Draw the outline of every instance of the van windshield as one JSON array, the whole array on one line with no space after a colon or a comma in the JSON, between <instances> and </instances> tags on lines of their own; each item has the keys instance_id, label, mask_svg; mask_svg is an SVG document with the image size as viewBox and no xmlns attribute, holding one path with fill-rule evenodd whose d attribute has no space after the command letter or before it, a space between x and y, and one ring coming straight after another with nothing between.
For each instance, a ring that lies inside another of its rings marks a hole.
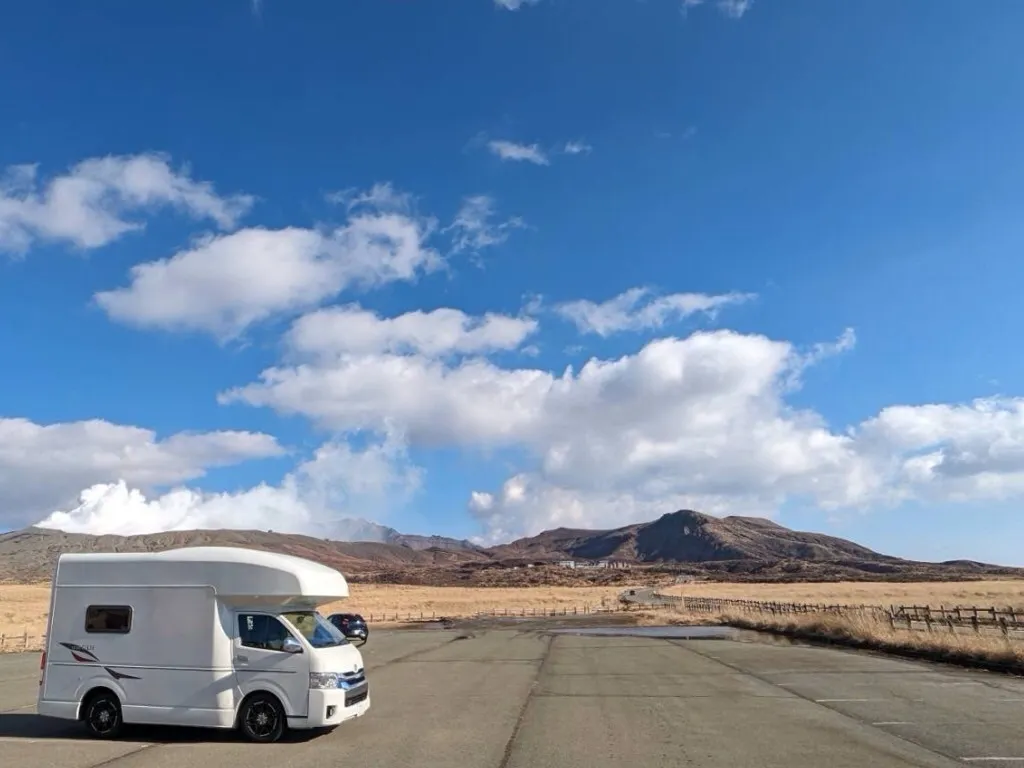
<instances>
[{"instance_id":1,"label":"van windshield","mask_svg":"<svg viewBox=\"0 0 1024 768\"><path fill-rule=\"evenodd\" d=\"M333 647L349 643L342 633L316 611L295 611L280 614L285 619L315 648Z\"/></svg>"}]
</instances>

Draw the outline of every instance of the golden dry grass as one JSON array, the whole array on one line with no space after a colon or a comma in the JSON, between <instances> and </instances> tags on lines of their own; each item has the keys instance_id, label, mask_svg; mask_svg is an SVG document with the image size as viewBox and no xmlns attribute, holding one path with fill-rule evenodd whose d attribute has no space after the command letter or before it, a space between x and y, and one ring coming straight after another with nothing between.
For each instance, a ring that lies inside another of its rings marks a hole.
<instances>
[{"instance_id":1,"label":"golden dry grass","mask_svg":"<svg viewBox=\"0 0 1024 768\"><path fill-rule=\"evenodd\" d=\"M374 585L352 584L350 599L321 607L323 613L342 611L363 613L366 617L394 616L419 618L420 614L453 617L473 615L478 612L504 609L531 610L593 607L616 604L621 587L546 587L490 588L434 587L398 585ZM8 636L38 636L45 632L50 590L48 585L0 585L0 633Z\"/></svg>"},{"instance_id":2,"label":"golden dry grass","mask_svg":"<svg viewBox=\"0 0 1024 768\"><path fill-rule=\"evenodd\" d=\"M531 610L594 607L616 605L622 586L602 587L495 587L491 588L455 587L434 587L403 585L358 585L351 585L350 599L321 607L322 614L337 611L357 612L366 616L397 615L401 618L437 615L450 617L469 616L483 611L500 610Z\"/></svg>"},{"instance_id":3,"label":"golden dry grass","mask_svg":"<svg viewBox=\"0 0 1024 768\"><path fill-rule=\"evenodd\" d=\"M891 605L1000 606L1024 606L1024 580L1007 579L964 582L918 582L904 583L882 582L784 583L755 584L749 583L703 583L679 584L658 589L661 593L699 597L809 603Z\"/></svg>"},{"instance_id":4,"label":"golden dry grass","mask_svg":"<svg viewBox=\"0 0 1024 768\"><path fill-rule=\"evenodd\" d=\"M27 631L29 635L41 635L45 630L47 613L49 609L50 584L43 585L0 585L0 634L5 636L20 635Z\"/></svg>"},{"instance_id":5,"label":"golden dry grass","mask_svg":"<svg viewBox=\"0 0 1024 768\"><path fill-rule=\"evenodd\" d=\"M666 607L640 611L635 615L638 625L654 625L725 624L737 627L782 633L809 639L828 640L882 650L916 654L931 658L958 661L979 661L1016 667L1024 667L1024 637L1012 631L1007 638L997 631L975 632L969 628L959 626L955 632L940 630L930 632L919 629L908 630L899 625L894 628L888 621L868 615L854 613L844 616L820 613L816 614L771 615L722 613L693 613Z\"/></svg>"}]
</instances>

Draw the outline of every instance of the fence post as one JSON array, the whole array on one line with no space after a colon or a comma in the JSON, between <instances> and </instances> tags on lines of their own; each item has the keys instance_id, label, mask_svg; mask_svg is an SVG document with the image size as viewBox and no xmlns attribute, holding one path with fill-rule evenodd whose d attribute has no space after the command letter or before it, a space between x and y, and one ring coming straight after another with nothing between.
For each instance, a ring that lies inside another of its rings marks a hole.
<instances>
[{"instance_id":1,"label":"fence post","mask_svg":"<svg viewBox=\"0 0 1024 768\"><path fill-rule=\"evenodd\" d=\"M26 628L24 632L23 641L23 650L27 650L28 648L28 642L29 636Z\"/></svg>"},{"instance_id":2,"label":"fence post","mask_svg":"<svg viewBox=\"0 0 1024 768\"><path fill-rule=\"evenodd\" d=\"M5 645L6 638L5 634L0 634L0 650L4 650L3 649Z\"/></svg>"}]
</instances>

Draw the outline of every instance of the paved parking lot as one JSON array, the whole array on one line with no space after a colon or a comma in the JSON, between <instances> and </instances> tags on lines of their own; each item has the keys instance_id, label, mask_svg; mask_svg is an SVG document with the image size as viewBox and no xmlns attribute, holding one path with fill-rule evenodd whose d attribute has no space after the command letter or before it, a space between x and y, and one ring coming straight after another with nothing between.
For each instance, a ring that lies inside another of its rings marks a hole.
<instances>
[{"instance_id":1,"label":"paved parking lot","mask_svg":"<svg viewBox=\"0 0 1024 768\"><path fill-rule=\"evenodd\" d=\"M832 649L739 641L552 635L531 630L477 629L468 637L456 630L376 632L364 650L375 703L367 716L320 737L265 746L242 743L231 733L163 728L134 729L116 744L83 739L79 724L37 718L33 710L38 678L38 654L0 656L0 766L22 768L91 768L100 764L123 768L241 768L256 762L282 768L328 768L358 762L382 768L415 765L419 768L591 768L596 765L729 767L824 766L835 768L1024 763L1024 680Z\"/></svg>"}]
</instances>

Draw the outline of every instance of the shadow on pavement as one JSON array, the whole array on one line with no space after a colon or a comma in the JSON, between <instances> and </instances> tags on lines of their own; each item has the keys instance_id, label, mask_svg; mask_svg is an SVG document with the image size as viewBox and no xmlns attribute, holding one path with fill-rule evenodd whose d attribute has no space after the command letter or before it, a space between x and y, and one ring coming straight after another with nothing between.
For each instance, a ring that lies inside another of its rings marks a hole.
<instances>
[{"instance_id":1,"label":"shadow on pavement","mask_svg":"<svg viewBox=\"0 0 1024 768\"><path fill-rule=\"evenodd\" d=\"M92 740L81 722L42 717L33 713L0 713L0 737L8 739L41 740ZM134 742L166 744L245 743L244 738L233 730L141 725L126 725L121 736L113 742ZM312 740L326 733L326 731L289 731L281 741L288 743L298 743Z\"/></svg>"}]
</instances>

